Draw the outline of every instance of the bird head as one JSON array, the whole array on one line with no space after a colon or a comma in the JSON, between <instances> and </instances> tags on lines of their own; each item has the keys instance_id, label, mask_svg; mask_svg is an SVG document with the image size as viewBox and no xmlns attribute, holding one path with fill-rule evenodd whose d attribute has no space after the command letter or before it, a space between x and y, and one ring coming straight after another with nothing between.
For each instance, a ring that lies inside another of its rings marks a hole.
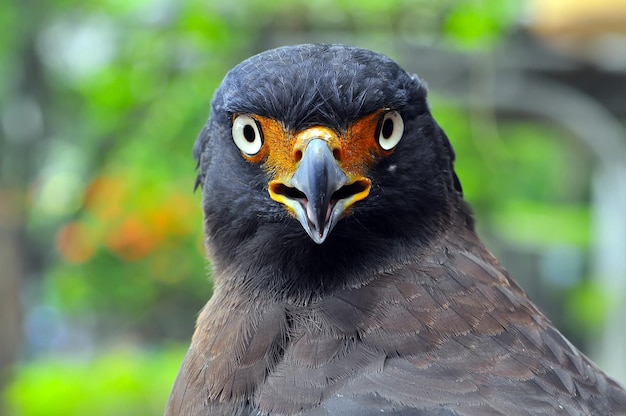
<instances>
[{"instance_id":1,"label":"bird head","mask_svg":"<svg viewBox=\"0 0 626 416\"><path fill-rule=\"evenodd\" d=\"M340 250L347 243L358 246L359 242L392 236L396 239L425 238L429 233L442 228L461 192L453 167L454 154L446 136L431 116L426 100L426 87L418 77L408 73L386 56L363 49L339 45L300 45L274 49L249 58L230 71L215 94L210 118L199 136L194 149L199 168L198 185L203 187L205 228L209 240L220 240L220 245L232 248L252 242L248 248L252 253L264 244L298 244L309 247L311 243Z\"/></svg>"}]
</instances>

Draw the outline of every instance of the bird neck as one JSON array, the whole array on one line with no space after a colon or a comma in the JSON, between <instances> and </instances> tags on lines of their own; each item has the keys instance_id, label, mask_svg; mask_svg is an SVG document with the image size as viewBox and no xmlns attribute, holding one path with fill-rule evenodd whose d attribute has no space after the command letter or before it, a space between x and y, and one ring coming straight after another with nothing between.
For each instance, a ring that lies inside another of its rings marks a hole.
<instances>
[{"instance_id":1,"label":"bird neck","mask_svg":"<svg viewBox=\"0 0 626 416\"><path fill-rule=\"evenodd\" d=\"M380 257L373 257L374 269L364 274L362 269L352 274L361 276L360 280L344 280L343 287L336 287L331 294L318 290L316 299L293 296L289 299L277 299L268 295L268 287L288 294L287 282L280 275L289 268L270 270L258 266L223 268L219 265L215 271L216 289L212 298L200 315L187 360L197 366L182 369L184 379L189 379L195 389L208 394L209 400L243 406L250 402L269 374L282 362L291 341L304 339L308 334L315 333L337 343L349 342L373 331L384 316L383 312L395 302L387 303L381 293L389 295L397 302L406 302L410 299L421 299L424 304L424 319L428 321L428 302L434 299L453 299L461 291L474 292L472 286L480 286L490 300L491 292L500 287L523 303L527 301L512 288L500 267L470 228L464 227L449 231L437 237L431 246L407 245L401 256L389 257L384 263ZM482 281L448 275L446 270L459 266L482 267ZM442 319L434 330L438 337L455 336L462 332ZM300 276L290 274L292 288L302 284ZM287 263L298 264L306 253ZM476 308L490 309L490 304L478 304ZM363 257L353 259L361 263L365 261ZM258 284L263 280L270 283L265 286ZM260 259L249 258L253 263Z\"/></svg>"},{"instance_id":2,"label":"bird neck","mask_svg":"<svg viewBox=\"0 0 626 416\"><path fill-rule=\"evenodd\" d=\"M375 277L408 263L417 262L451 233L474 234L471 218L462 211L450 217L442 218L431 228L421 228L411 231L411 224L407 222L407 229L395 230L383 227L377 230L371 227L361 228L359 222L347 220L343 226L339 226L323 244L316 244L303 233L295 236L289 224L265 224L239 241L231 239L226 243L217 236L207 239L208 252L213 268L213 276L216 287L221 286L254 298L264 298L294 304L306 304L341 289L362 286Z\"/></svg>"}]
</instances>

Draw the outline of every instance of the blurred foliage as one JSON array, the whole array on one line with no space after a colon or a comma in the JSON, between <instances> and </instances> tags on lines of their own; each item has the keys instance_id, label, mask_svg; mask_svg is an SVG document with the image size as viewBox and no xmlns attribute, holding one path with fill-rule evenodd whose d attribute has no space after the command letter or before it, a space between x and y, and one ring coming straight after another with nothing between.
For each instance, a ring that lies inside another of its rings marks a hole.
<instances>
[{"instance_id":1,"label":"blurred foliage","mask_svg":"<svg viewBox=\"0 0 626 416\"><path fill-rule=\"evenodd\" d=\"M131 350L109 351L88 362L55 358L36 360L20 368L20 377L5 393L10 404L9 411L14 415L53 416L63 415L68 416L103 416L120 415L149 416L163 414L170 388L180 365L181 356L186 351L180 347L171 347L158 352L135 351Z\"/></svg>"},{"instance_id":2,"label":"blurred foliage","mask_svg":"<svg viewBox=\"0 0 626 416\"><path fill-rule=\"evenodd\" d=\"M585 281L571 289L566 299L564 318L566 327L571 330L575 328L580 331L581 329L592 336L596 336L601 328L598 322L604 322L611 307L616 306L607 292L596 283L592 281Z\"/></svg>"},{"instance_id":3,"label":"blurred foliage","mask_svg":"<svg viewBox=\"0 0 626 416\"><path fill-rule=\"evenodd\" d=\"M29 21L35 56L29 58L42 69L29 74L27 69L9 65L4 69L35 77L29 83L39 85L39 101L32 113L42 113L42 138L29 144L36 168L27 182L28 228L44 247L52 240L55 245L45 277L43 301L74 315L93 314L100 321L116 322L131 314L134 324L123 328L148 336L182 335L175 328L165 327L160 332L150 323L169 313L194 313L211 294L203 272L200 197L191 193L195 175L190 155L194 137L207 116L209 98L227 70L260 46L258 34L272 31L307 30L314 31L328 28L366 34L375 29L391 35L398 29L416 37L428 35L444 44L488 44L501 36L513 21L515 8L484 1L416 2L396 1L388 3L347 1L269 4L254 0L232 4L207 4L202 2L138 1L131 2L103 1L86 4L69 1L47 2L38 12L19 2L3 9L5 14L20 15ZM430 25L407 26L407 14ZM15 88L7 96L19 99L30 96ZM11 159L2 165L10 170ZM189 331L192 323L182 327ZM14 52L21 52L17 43Z\"/></svg>"},{"instance_id":4,"label":"blurred foliage","mask_svg":"<svg viewBox=\"0 0 626 416\"><path fill-rule=\"evenodd\" d=\"M312 39L354 43L375 49L381 37L487 54L512 30L519 13L519 3L481 0L310 1L306 2L251 0L227 2L152 0L101 0L87 3L71 0L6 2L0 6L0 22L13 30L0 54L0 86L4 136L0 144L1 194L10 194L25 205L24 227L46 262L43 282L31 302L56 308L69 325L79 325L97 346L95 358L80 360L42 357L22 366L6 394L13 415L136 415L161 413L185 348L151 352L107 350L129 336L138 347L175 338L187 344L196 314L212 293L203 258L200 195L192 193L195 175L190 148L207 115L210 97L227 70L251 54L266 48L275 32L299 42ZM564 134L546 125L512 122L495 126L487 113L475 113L438 96L431 92L432 111L454 144L458 156L457 169L467 195L478 213L480 225L490 239L528 246L571 245L585 249L589 246L589 212L585 166L589 165L585 151L565 144ZM72 356L72 337L42 349ZM571 291L593 307L600 296L581 287ZM602 318L602 313L578 316L591 326ZM577 173L562 175L569 166L583 166ZM32 346L30 354L42 353Z\"/></svg>"}]
</instances>

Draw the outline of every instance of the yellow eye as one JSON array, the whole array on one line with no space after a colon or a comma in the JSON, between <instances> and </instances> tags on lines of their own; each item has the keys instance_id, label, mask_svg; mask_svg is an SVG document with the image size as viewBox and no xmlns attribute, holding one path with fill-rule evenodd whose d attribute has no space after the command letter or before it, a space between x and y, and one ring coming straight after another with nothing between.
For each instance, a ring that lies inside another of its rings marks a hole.
<instances>
[{"instance_id":1,"label":"yellow eye","mask_svg":"<svg viewBox=\"0 0 626 416\"><path fill-rule=\"evenodd\" d=\"M249 156L253 156L261 150L263 143L263 139L260 128L255 119L249 116L241 115L236 117L234 121L233 120L232 133L233 139L238 148L245 154Z\"/></svg>"},{"instance_id":2,"label":"yellow eye","mask_svg":"<svg viewBox=\"0 0 626 416\"><path fill-rule=\"evenodd\" d=\"M390 150L396 146L402 138L404 130L404 124L401 115L396 111L390 111L385 113L379 125L377 141L380 146L383 150Z\"/></svg>"}]
</instances>

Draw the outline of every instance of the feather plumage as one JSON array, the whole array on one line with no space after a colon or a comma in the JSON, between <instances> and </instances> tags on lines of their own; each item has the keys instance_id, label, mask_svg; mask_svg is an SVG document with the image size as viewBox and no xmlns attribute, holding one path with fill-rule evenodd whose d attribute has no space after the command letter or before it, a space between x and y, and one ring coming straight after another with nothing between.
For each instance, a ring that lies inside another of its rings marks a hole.
<instances>
[{"instance_id":1,"label":"feather plumage","mask_svg":"<svg viewBox=\"0 0 626 416\"><path fill-rule=\"evenodd\" d=\"M364 415L386 413L402 415L626 415L626 391L574 348L533 304L476 236L470 209L463 200L461 185L453 170L454 154L447 138L428 112L424 85L386 57L359 49L333 45L306 45L269 51L251 58L230 72L214 98L211 117L194 147L204 199L206 243L214 269L216 292L200 315L192 342L170 397L167 416L236 415ZM378 159L368 173L373 185L369 196L351 209L322 244L312 242L296 219L266 193L271 173L243 159L231 139L229 122L238 113L254 114L282 121L286 131L305 129L318 123L341 132L356 120L384 107L400 111L405 123L405 135L390 156Z\"/></svg>"}]
</instances>

